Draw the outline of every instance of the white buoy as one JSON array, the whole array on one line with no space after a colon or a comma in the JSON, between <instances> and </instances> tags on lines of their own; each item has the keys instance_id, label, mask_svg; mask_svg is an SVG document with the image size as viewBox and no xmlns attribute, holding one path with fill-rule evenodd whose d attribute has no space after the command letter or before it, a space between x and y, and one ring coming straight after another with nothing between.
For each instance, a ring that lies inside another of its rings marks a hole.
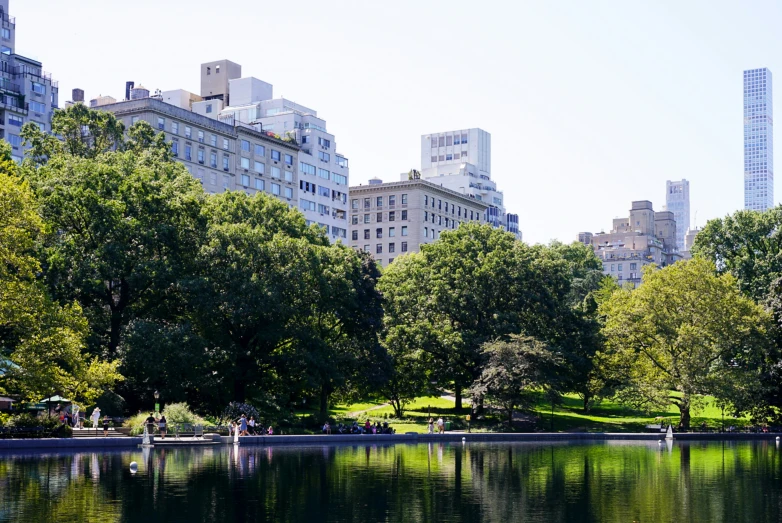
<instances>
[{"instance_id":1,"label":"white buoy","mask_svg":"<svg viewBox=\"0 0 782 523\"><path fill-rule=\"evenodd\" d=\"M130 471L133 475L134 474L136 473L138 469L138 465L137 462L134 461L130 463Z\"/></svg>"},{"instance_id":2,"label":"white buoy","mask_svg":"<svg viewBox=\"0 0 782 523\"><path fill-rule=\"evenodd\" d=\"M778 435L776 438L777 443L778 442L780 441L780 437Z\"/></svg>"},{"instance_id":3,"label":"white buoy","mask_svg":"<svg viewBox=\"0 0 782 523\"><path fill-rule=\"evenodd\" d=\"M466 437L463 437L462 440L463 442L466 441Z\"/></svg>"}]
</instances>

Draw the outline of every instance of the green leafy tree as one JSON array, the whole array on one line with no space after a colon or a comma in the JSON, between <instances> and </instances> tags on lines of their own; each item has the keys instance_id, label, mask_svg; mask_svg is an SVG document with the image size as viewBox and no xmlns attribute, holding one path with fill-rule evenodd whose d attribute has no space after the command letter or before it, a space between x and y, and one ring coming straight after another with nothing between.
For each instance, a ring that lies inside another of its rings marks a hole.
<instances>
[{"instance_id":1,"label":"green leafy tree","mask_svg":"<svg viewBox=\"0 0 782 523\"><path fill-rule=\"evenodd\" d=\"M22 171L40 201L42 215L54 233L47 239L43 255L46 278L54 296L64 302L77 300L89 320L91 352L116 358L126 326L135 319L165 314L177 292L180 275L191 272L192 255L201 243L203 224L200 213L204 197L203 189L184 167L170 159L162 133L156 136L147 123L139 123L130 129L127 141L122 136L123 125L111 115L89 110L78 104L67 110L55 112L52 129L64 137L64 141L54 140L34 128L25 127L24 138L31 144L35 161L26 162Z\"/></svg>"},{"instance_id":2,"label":"green leafy tree","mask_svg":"<svg viewBox=\"0 0 782 523\"><path fill-rule=\"evenodd\" d=\"M400 326L418 324L414 331L419 334L428 330L436 335L436 342L421 347L428 352L436 379L442 385L453 382L457 409L462 407L462 394L481 374L487 356L481 351L484 343L522 332L557 345L566 334L562 332L563 316L569 309L565 298L570 291L569 268L563 257L552 254L546 247L529 247L515 240L514 236L486 225L462 224L457 230L443 232L439 241L424 246L414 263L392 264L385 272L380 284L387 303L386 328L390 332ZM399 285L405 279L415 283L408 285Z\"/></svg>"},{"instance_id":3,"label":"green leafy tree","mask_svg":"<svg viewBox=\"0 0 782 523\"><path fill-rule=\"evenodd\" d=\"M660 270L650 267L644 271L642 284L637 290L617 290L599 308L605 316L604 334L607 340L607 357L624 381L621 396L633 405L648 409L665 407L671 403L677 406L681 414L680 427L689 429L692 403L701 395L713 395L722 399L734 397L735 388L726 388L725 383L748 383L758 374L758 362L764 358L768 347L767 330L769 314L740 292L735 278L729 274L717 275L713 264L705 260L697 259L678 263Z\"/></svg>"},{"instance_id":4,"label":"green leafy tree","mask_svg":"<svg viewBox=\"0 0 782 523\"><path fill-rule=\"evenodd\" d=\"M509 428L512 428L514 410L518 407L530 408L535 400L535 393L542 391L555 391L554 385L560 375L561 358L551 350L544 342L528 336L512 335L505 341L497 341L486 343L483 347L483 352L488 359L479 377L473 384L471 389L474 397L484 398L490 403L500 406L507 416Z\"/></svg>"},{"instance_id":5,"label":"green leafy tree","mask_svg":"<svg viewBox=\"0 0 782 523\"><path fill-rule=\"evenodd\" d=\"M16 166L10 159L10 147L4 141L0 147L0 381L7 390L20 394L24 399L33 400L56 393L66 394L76 401L90 403L121 377L117 371L118 361L101 361L83 354L87 325L78 304L60 305L50 299L43 284L36 278L41 268L34 254L45 231L45 224L36 211L37 203L28 185L16 177Z\"/></svg>"}]
</instances>

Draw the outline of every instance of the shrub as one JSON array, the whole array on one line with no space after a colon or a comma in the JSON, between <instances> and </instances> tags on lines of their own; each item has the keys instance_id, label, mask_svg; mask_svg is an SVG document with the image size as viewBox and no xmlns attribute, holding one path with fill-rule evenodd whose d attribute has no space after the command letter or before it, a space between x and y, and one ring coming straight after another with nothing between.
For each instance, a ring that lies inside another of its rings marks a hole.
<instances>
[{"instance_id":1,"label":"shrub","mask_svg":"<svg viewBox=\"0 0 782 523\"><path fill-rule=\"evenodd\" d=\"M144 423L146 419L149 415L149 413L139 413L125 420L123 424L124 427L128 427L131 429L130 434L135 436L143 434L143 429Z\"/></svg>"},{"instance_id":2,"label":"shrub","mask_svg":"<svg viewBox=\"0 0 782 523\"><path fill-rule=\"evenodd\" d=\"M222 422L227 424L240 418L243 413L248 418L253 417L260 422L261 417L259 411L253 406L245 403L231 402L224 411L222 417Z\"/></svg>"},{"instance_id":3,"label":"shrub","mask_svg":"<svg viewBox=\"0 0 782 523\"><path fill-rule=\"evenodd\" d=\"M204 424L205 420L191 411L188 405L184 403L175 403L167 405L163 410L163 414L166 418L167 422L168 423Z\"/></svg>"}]
</instances>

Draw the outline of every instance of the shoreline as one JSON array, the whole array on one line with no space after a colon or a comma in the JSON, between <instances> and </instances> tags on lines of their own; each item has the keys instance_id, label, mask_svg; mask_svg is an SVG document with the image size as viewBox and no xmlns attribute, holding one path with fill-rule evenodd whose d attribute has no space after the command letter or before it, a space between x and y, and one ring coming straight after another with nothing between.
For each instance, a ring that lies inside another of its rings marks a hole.
<instances>
[{"instance_id":1,"label":"shoreline","mask_svg":"<svg viewBox=\"0 0 782 523\"><path fill-rule=\"evenodd\" d=\"M295 435L249 436L240 437L239 446L310 446L314 445L420 443L444 442L535 442L634 441L650 441L665 440L665 433L473 433L452 432L443 434L347 435ZM97 437L93 438L81 437L80 438L44 439L8 439L0 440L0 451L26 449L59 450L107 450L137 448L142 442L142 437ZM775 442L777 437L782 437L782 433L674 433L674 441L768 441ZM206 435L206 439L225 445L231 445L234 439L228 436ZM187 440L174 443L174 439L166 439L166 448L200 446Z\"/></svg>"}]
</instances>

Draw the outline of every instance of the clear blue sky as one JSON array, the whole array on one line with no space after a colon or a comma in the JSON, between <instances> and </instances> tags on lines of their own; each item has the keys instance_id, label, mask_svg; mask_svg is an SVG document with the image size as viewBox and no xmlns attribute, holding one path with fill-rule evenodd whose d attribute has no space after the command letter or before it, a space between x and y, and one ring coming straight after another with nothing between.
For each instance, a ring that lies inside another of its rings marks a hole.
<instances>
[{"instance_id":1,"label":"clear blue sky","mask_svg":"<svg viewBox=\"0 0 782 523\"><path fill-rule=\"evenodd\" d=\"M709 0L630 2L624 0L512 1L333 1L261 2L246 0L138 0L131 2L96 0L11 0L10 13L17 17L17 52L41 60L60 83L62 102L70 98L71 88L82 87L89 99L103 93L122 98L125 80L140 82L149 88L199 90L199 63L226 57L243 65L243 76L255 76L273 84L276 97L281 95L316 109L336 136L338 150L351 160L351 184L364 183L374 175L391 181L420 163L420 134L476 126L493 134L493 176L505 194L508 210L519 213L525 241L573 240L579 231L609 230L612 218L627 214L631 200L648 199L662 209L666 179L687 178L691 183L691 214L699 223L740 209L743 203L742 70L768 66L782 87L782 8L778 2Z\"/></svg>"}]
</instances>

